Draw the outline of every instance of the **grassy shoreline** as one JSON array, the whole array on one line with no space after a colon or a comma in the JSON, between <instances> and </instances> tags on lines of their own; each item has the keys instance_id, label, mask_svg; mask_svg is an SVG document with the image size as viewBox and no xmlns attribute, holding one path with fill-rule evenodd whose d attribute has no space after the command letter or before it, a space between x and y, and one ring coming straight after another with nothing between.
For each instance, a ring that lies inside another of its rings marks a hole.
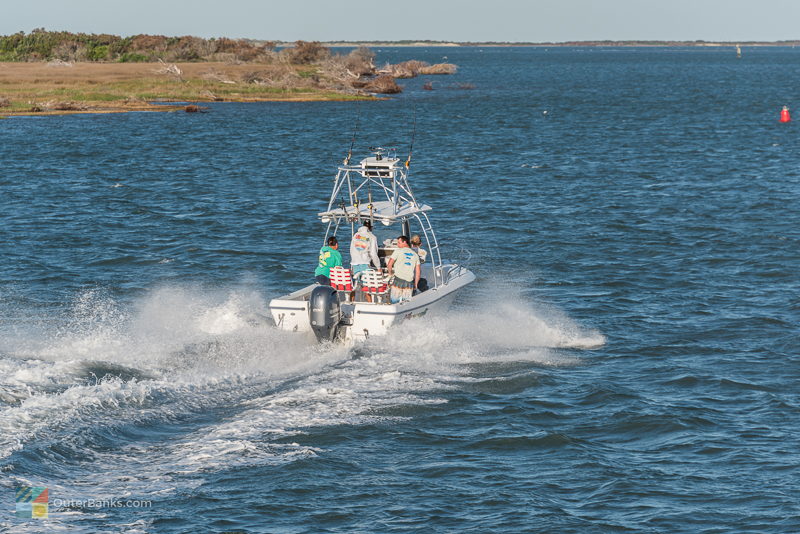
<instances>
[{"instance_id":1,"label":"grassy shoreline","mask_svg":"<svg viewBox=\"0 0 800 534\"><path fill-rule=\"evenodd\" d=\"M253 79L260 66L208 62L174 64L175 70L162 63L42 63L0 62L0 116L55 115L87 113L113 113L135 111L173 111L184 107L152 103L155 102L192 102L329 101L374 100L374 96L355 94L311 87L302 83L265 83L248 81ZM315 75L314 68L297 68L294 74L299 81Z\"/></svg>"}]
</instances>

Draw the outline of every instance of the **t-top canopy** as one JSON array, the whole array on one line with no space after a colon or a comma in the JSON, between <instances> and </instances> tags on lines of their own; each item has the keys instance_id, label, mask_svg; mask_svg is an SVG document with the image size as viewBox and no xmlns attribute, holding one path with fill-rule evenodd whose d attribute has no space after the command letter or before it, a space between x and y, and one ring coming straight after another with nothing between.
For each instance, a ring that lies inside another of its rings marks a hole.
<instances>
[{"instance_id":1,"label":"t-top canopy","mask_svg":"<svg viewBox=\"0 0 800 534\"><path fill-rule=\"evenodd\" d=\"M409 202L399 204L395 214L394 205L391 201L380 201L372 203L372 209L370 212L369 203L361 203L357 208L353 205L342 208L338 208L317 214L324 222L344 217L350 219L354 219L358 217L365 219L370 217L381 222L386 225L401 221L415 214L422 212L430 211L432 208L427 205L415 205Z\"/></svg>"}]
</instances>

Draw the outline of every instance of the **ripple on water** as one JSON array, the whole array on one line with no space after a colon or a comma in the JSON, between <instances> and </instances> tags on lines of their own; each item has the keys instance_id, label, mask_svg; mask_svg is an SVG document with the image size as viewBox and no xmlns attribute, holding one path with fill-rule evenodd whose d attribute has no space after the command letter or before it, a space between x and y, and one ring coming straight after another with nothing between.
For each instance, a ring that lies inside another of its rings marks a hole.
<instances>
[{"instance_id":1,"label":"ripple on water","mask_svg":"<svg viewBox=\"0 0 800 534\"><path fill-rule=\"evenodd\" d=\"M323 230L311 222L327 201L331 164L342 160L351 139L356 112L352 103L211 103L209 114L126 114L0 121L3 206L0 215L0 414L0 486L47 485L53 498L140 497L154 500L152 509L72 510L47 521L51 530L101 532L287 531L372 532L800 532L798 452L800 417L797 316L799 139L794 125L776 123L780 88L795 87L800 54L789 47L752 48L741 61L723 48L457 47L446 50L460 72L424 91L424 77L407 80L402 95L362 107L356 151L374 142L406 149L415 107L418 125L411 179L418 197L429 204L444 256L467 246L478 281L450 315L408 322L390 336L354 350L312 346L307 339L273 331L265 320L268 299L310 281ZM441 63L441 48L381 48L375 63L416 58ZM36 531L40 524L21 522L0 509L0 531Z\"/></svg>"}]
</instances>

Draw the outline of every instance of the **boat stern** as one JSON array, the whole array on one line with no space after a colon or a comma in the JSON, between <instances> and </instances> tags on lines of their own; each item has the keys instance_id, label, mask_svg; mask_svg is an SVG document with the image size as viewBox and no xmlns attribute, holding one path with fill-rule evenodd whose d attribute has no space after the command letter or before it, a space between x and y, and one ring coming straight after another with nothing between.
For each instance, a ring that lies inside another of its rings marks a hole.
<instances>
[{"instance_id":1,"label":"boat stern","mask_svg":"<svg viewBox=\"0 0 800 534\"><path fill-rule=\"evenodd\" d=\"M282 330L298 332L311 332L311 327L309 317L309 300L312 290L317 285L313 284L298 291L288 295L272 299L269 304L269 309L276 327Z\"/></svg>"}]
</instances>

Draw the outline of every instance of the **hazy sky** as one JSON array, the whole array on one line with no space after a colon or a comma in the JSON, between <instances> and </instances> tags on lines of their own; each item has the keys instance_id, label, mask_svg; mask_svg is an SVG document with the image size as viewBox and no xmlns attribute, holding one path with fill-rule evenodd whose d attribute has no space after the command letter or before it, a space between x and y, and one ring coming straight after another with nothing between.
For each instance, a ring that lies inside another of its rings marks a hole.
<instances>
[{"instance_id":1,"label":"hazy sky","mask_svg":"<svg viewBox=\"0 0 800 534\"><path fill-rule=\"evenodd\" d=\"M800 38L800 0L398 0L394 2L350 0L5 0L0 19L0 35L42 27L51 30L128 35L143 33L173 35L220 36L283 40L386 40L419 39L470 41L557 41L580 40L779 40Z\"/></svg>"}]
</instances>

